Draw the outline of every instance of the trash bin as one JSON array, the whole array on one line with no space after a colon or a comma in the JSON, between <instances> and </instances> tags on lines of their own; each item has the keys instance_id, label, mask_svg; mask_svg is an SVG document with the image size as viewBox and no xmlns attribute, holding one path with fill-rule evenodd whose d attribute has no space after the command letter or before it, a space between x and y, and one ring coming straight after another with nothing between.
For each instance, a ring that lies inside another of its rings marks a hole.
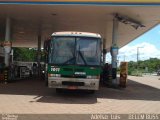
<instances>
[{"instance_id":1,"label":"trash bin","mask_svg":"<svg viewBox=\"0 0 160 120\"><path fill-rule=\"evenodd\" d=\"M120 74L119 86L122 87L124 87L125 89L127 82L127 74Z\"/></svg>"},{"instance_id":2,"label":"trash bin","mask_svg":"<svg viewBox=\"0 0 160 120\"><path fill-rule=\"evenodd\" d=\"M120 75L119 86L125 88L127 83L127 79L128 69L128 63L126 62L121 62L120 67Z\"/></svg>"}]
</instances>

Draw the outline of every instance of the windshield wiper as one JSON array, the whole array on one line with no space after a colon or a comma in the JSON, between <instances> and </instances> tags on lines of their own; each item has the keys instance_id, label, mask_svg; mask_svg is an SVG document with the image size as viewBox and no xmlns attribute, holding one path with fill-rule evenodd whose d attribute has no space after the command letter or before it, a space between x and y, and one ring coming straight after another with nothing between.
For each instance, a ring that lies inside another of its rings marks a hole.
<instances>
[{"instance_id":1,"label":"windshield wiper","mask_svg":"<svg viewBox=\"0 0 160 120\"><path fill-rule=\"evenodd\" d=\"M80 50L80 45L79 48L78 52L83 61L86 66L87 64L87 63L81 51Z\"/></svg>"},{"instance_id":2,"label":"windshield wiper","mask_svg":"<svg viewBox=\"0 0 160 120\"><path fill-rule=\"evenodd\" d=\"M68 60L61 64L63 65L68 64L66 63L73 61L71 60L75 60L75 57L72 57L72 58Z\"/></svg>"},{"instance_id":3,"label":"windshield wiper","mask_svg":"<svg viewBox=\"0 0 160 120\"><path fill-rule=\"evenodd\" d=\"M86 66L87 64L87 63L85 59L84 58L83 53L82 55L81 51L79 51L79 55L80 55L82 59L85 64Z\"/></svg>"}]
</instances>

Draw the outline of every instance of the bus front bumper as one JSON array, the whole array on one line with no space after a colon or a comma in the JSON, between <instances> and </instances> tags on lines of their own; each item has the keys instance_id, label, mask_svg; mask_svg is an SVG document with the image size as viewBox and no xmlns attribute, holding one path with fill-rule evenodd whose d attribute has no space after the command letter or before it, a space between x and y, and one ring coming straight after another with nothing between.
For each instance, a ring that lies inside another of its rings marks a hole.
<instances>
[{"instance_id":1,"label":"bus front bumper","mask_svg":"<svg viewBox=\"0 0 160 120\"><path fill-rule=\"evenodd\" d=\"M56 88L71 89L76 89L91 90L98 90L99 88L99 79L95 79L79 78L69 78L53 77L49 77L48 80L48 87L51 88Z\"/></svg>"}]
</instances>

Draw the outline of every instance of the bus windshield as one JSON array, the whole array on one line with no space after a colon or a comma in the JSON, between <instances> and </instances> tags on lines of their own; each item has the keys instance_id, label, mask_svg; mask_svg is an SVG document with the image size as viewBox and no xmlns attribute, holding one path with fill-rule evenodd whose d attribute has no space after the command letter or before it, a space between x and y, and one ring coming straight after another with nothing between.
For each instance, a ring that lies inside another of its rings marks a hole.
<instances>
[{"instance_id":1,"label":"bus windshield","mask_svg":"<svg viewBox=\"0 0 160 120\"><path fill-rule=\"evenodd\" d=\"M84 37L53 37L51 41L49 53L49 62L50 64L65 65L95 65L100 65L100 38Z\"/></svg>"}]
</instances>

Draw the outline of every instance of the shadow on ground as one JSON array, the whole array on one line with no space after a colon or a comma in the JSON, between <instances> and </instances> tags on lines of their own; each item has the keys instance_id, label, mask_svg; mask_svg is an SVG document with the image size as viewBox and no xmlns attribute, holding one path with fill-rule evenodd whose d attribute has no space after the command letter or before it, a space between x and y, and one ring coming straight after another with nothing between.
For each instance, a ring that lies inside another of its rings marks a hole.
<instances>
[{"instance_id":1,"label":"shadow on ground","mask_svg":"<svg viewBox=\"0 0 160 120\"><path fill-rule=\"evenodd\" d=\"M155 88L150 86L135 82L131 80L128 80L128 83L127 88L123 89L116 89L104 87L104 86L99 88L101 89L93 94L90 94L85 91L66 91L60 94L55 93L55 89L50 89L46 87L44 81L40 80L23 80L21 81L16 81L11 83L5 84L0 83L0 94L19 95L35 95L35 101L30 101L33 102L52 103L71 104L92 104L97 103L97 98L109 99L126 100L136 100L155 101L160 101L160 89Z\"/></svg>"}]
</instances>

